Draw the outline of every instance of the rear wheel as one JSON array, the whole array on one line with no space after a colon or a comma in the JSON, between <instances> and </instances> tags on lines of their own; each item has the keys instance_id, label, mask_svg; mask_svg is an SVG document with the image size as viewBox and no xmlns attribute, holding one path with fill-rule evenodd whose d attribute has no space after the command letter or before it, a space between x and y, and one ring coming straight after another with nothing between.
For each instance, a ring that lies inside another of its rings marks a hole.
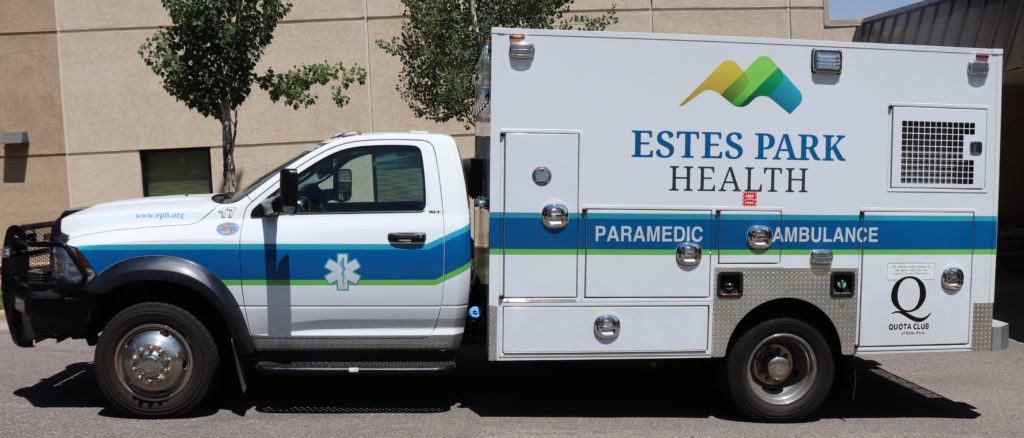
<instances>
[{"instance_id":1,"label":"rear wheel","mask_svg":"<svg viewBox=\"0 0 1024 438\"><path fill-rule=\"evenodd\" d=\"M832 353L828 343L818 330L802 321L786 318L781 318L763 322L751 328L739 338L728 355L727 364L730 393L736 406L749 416L757 420L774 421L794 421L803 419L814 413L826 398L834 378L834 363Z\"/></svg>"},{"instance_id":2,"label":"rear wheel","mask_svg":"<svg viewBox=\"0 0 1024 438\"><path fill-rule=\"evenodd\" d=\"M144 303L127 308L110 320L101 334L95 352L96 376L102 391L113 407L127 414L146 417L171 417L186 413L197 406L205 397L213 381L219 361L218 352L213 338L201 322L184 309L164 303Z\"/></svg>"}]
</instances>

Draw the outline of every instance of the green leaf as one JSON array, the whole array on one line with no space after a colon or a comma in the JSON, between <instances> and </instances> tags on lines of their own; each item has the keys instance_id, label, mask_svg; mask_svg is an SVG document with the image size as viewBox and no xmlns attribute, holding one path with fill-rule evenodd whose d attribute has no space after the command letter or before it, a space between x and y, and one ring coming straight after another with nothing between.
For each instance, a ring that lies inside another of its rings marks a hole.
<instances>
[{"instance_id":1,"label":"green leaf","mask_svg":"<svg viewBox=\"0 0 1024 438\"><path fill-rule=\"evenodd\" d=\"M233 187L234 173L232 152L237 132L237 108L245 102L255 84L268 91L273 101L284 100L285 104L296 109L314 104L317 98L310 91L311 87L338 81L332 88L332 98L340 107L349 101L343 92L354 82L365 84L366 72L362 67L352 66L347 69L341 64L324 63L300 66L279 75L271 69L261 76L253 71L271 42L277 25L291 10L291 3L279 0L161 0L173 23L157 31L140 45L138 52L146 65L160 78L167 93L204 116L216 119L222 125L226 186Z\"/></svg>"}]
</instances>

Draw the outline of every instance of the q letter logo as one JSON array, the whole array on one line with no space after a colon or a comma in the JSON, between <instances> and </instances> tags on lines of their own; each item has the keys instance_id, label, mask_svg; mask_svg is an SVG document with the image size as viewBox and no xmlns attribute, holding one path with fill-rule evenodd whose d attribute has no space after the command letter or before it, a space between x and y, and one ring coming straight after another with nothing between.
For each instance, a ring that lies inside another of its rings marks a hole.
<instances>
[{"instance_id":1,"label":"q letter logo","mask_svg":"<svg viewBox=\"0 0 1024 438\"><path fill-rule=\"evenodd\" d=\"M679 106L685 105L702 92L710 90L716 92L735 106L744 107L758 97L766 96L772 100L788 113L792 113L800 104L802 100L802 94L776 64L773 60L766 56L762 56L756 59L744 72L733 60L727 60L721 63Z\"/></svg>"},{"instance_id":2,"label":"q letter logo","mask_svg":"<svg viewBox=\"0 0 1024 438\"><path fill-rule=\"evenodd\" d=\"M926 299L926 288L922 281L916 277L908 276L900 279L895 283L892 289L891 298L892 303L897 310L892 312L892 314L900 314L914 322L921 322L930 317L930 313L922 317L918 317L911 314L921 308ZM902 307L899 301L899 290L902 283L907 279L912 279L917 283L918 289L918 300L916 305L911 309L906 309Z\"/></svg>"}]
</instances>

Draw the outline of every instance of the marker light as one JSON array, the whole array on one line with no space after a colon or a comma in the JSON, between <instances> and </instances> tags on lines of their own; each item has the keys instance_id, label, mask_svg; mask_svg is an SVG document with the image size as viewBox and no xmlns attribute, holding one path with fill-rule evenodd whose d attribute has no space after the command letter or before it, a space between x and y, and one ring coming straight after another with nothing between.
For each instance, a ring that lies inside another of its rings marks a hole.
<instances>
[{"instance_id":1,"label":"marker light","mask_svg":"<svg viewBox=\"0 0 1024 438\"><path fill-rule=\"evenodd\" d=\"M968 67L968 74L974 76L987 76L989 69L989 64L988 62L989 54L983 53L978 53L975 60L969 62Z\"/></svg>"},{"instance_id":2,"label":"marker light","mask_svg":"<svg viewBox=\"0 0 1024 438\"><path fill-rule=\"evenodd\" d=\"M811 67L812 73L829 73L840 74L842 69L842 53L837 50L826 50L814 49L812 52L812 65Z\"/></svg>"},{"instance_id":3,"label":"marker light","mask_svg":"<svg viewBox=\"0 0 1024 438\"><path fill-rule=\"evenodd\" d=\"M510 41L509 56L515 59L532 59L534 56L534 48L533 44L525 40L525 35L519 34L509 36Z\"/></svg>"}]
</instances>

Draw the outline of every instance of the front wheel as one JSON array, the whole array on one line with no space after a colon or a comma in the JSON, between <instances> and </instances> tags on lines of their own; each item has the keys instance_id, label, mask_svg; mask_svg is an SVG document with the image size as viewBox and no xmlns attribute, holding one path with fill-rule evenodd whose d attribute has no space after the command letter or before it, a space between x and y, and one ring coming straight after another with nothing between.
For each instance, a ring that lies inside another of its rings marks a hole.
<instances>
[{"instance_id":1,"label":"front wheel","mask_svg":"<svg viewBox=\"0 0 1024 438\"><path fill-rule=\"evenodd\" d=\"M727 361L728 384L732 398L737 407L752 418L765 421L796 421L808 417L818 409L828 394L834 377L834 363L832 353L828 343L818 330L802 321L786 318L781 318L763 322L746 331L737 341L729 353Z\"/></svg>"},{"instance_id":2,"label":"front wheel","mask_svg":"<svg viewBox=\"0 0 1024 438\"><path fill-rule=\"evenodd\" d=\"M218 364L218 352L213 338L201 322L184 309L164 303L144 303L127 308L110 320L100 336L95 352L95 363L97 380L105 396L115 408L127 414L144 417L171 417L187 413L202 401L211 386Z\"/></svg>"}]
</instances>

